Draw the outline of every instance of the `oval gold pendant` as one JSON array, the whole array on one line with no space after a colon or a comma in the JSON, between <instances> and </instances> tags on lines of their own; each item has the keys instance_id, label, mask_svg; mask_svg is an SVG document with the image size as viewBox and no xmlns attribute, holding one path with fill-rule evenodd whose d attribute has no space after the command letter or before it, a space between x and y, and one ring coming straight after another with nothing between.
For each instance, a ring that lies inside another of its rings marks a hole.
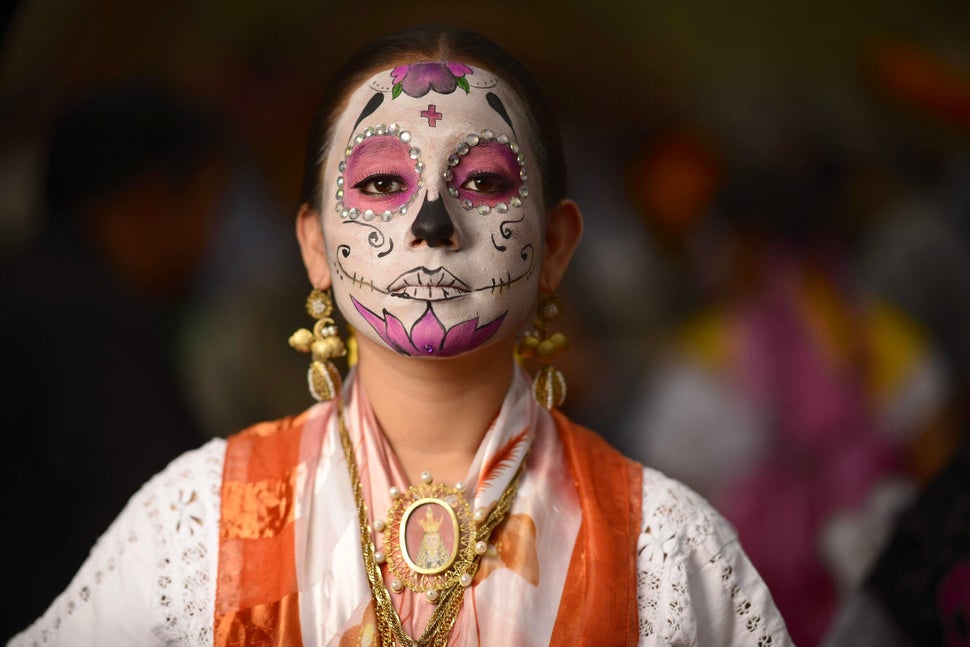
<instances>
[{"instance_id":1,"label":"oval gold pendant","mask_svg":"<svg viewBox=\"0 0 970 647\"><path fill-rule=\"evenodd\" d=\"M473 528L470 506L460 491L448 485L429 483L410 487L393 501L386 521L383 543L388 567L395 578L414 591L442 590L456 583L474 559Z\"/></svg>"}]
</instances>

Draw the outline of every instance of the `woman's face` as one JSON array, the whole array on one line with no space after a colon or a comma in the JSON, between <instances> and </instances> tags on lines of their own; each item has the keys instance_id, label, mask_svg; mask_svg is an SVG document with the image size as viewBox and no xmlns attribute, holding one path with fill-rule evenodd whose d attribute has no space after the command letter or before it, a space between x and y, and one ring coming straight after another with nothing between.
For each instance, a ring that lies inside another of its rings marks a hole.
<instances>
[{"instance_id":1,"label":"woman's face","mask_svg":"<svg viewBox=\"0 0 970 647\"><path fill-rule=\"evenodd\" d=\"M534 306L543 252L542 186L524 108L510 86L488 72L461 64L432 62L407 65L375 74L355 91L335 125L333 141L323 163L322 222L330 273L339 308L357 331L401 354L428 357L452 357L516 333L529 317Z\"/></svg>"}]
</instances>

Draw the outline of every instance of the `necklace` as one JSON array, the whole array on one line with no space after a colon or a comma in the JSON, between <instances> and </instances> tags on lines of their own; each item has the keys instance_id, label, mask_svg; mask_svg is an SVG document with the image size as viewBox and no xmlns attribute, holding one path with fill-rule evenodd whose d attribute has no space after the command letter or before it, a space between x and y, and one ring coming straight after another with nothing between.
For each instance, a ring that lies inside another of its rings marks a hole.
<instances>
[{"instance_id":1,"label":"necklace","mask_svg":"<svg viewBox=\"0 0 970 647\"><path fill-rule=\"evenodd\" d=\"M388 514L388 520L374 522L377 531L391 530L385 536L385 552L377 550L373 541L354 452L343 414L342 402L337 401L339 429L357 510L364 565L374 602L378 628L383 646L420 647L444 647L462 604L465 590L471 583L492 532L504 519L509 510L525 465L525 458L491 510L479 509L471 516L463 487L434 484L429 473L422 473L422 485L409 487L406 493L392 487L391 495L394 502ZM417 591L425 591L428 601L437 605L421 638L413 639L404 629L383 580L380 564L386 560L394 577L392 588L398 593L406 586ZM408 534L412 525L420 526L425 532L416 551L409 547ZM449 521L452 541L450 550L439 541L444 522ZM439 539L426 541L430 535Z\"/></svg>"}]
</instances>

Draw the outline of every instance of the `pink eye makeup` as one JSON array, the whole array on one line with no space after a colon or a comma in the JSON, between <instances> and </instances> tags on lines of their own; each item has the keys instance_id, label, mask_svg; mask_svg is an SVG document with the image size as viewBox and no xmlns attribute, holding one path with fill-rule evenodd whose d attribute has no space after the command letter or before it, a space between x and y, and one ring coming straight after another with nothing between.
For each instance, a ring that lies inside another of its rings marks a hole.
<instances>
[{"instance_id":1,"label":"pink eye makeup","mask_svg":"<svg viewBox=\"0 0 970 647\"><path fill-rule=\"evenodd\" d=\"M349 142L343 159L338 166L336 198L336 211L342 219L370 221L377 217L386 223L397 214L406 215L420 185L424 164L420 159L420 150L411 145L411 135L396 124L382 125L368 127Z\"/></svg>"},{"instance_id":2,"label":"pink eye makeup","mask_svg":"<svg viewBox=\"0 0 970 647\"><path fill-rule=\"evenodd\" d=\"M524 159L517 144L504 135L495 136L488 129L479 134L469 134L448 159L448 168L442 175L448 186L448 192L466 210L476 209L483 216L494 210L499 213L507 213L510 207L519 207L528 194L528 190L524 183L527 178Z\"/></svg>"}]
</instances>

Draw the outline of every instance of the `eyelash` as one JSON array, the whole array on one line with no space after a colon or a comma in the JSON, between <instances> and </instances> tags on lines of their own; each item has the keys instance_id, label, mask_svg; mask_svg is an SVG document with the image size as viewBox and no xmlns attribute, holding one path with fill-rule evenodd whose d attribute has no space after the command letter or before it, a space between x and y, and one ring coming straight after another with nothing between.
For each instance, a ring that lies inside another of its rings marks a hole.
<instances>
[{"instance_id":1,"label":"eyelash","mask_svg":"<svg viewBox=\"0 0 970 647\"><path fill-rule=\"evenodd\" d=\"M408 187L405 179L395 173L379 171L368 175L352 185L354 189L358 190L368 195L375 195L379 196L394 195L406 191ZM401 186L399 189L385 193L377 191L373 192L363 190L366 185L383 180L396 183Z\"/></svg>"}]
</instances>

